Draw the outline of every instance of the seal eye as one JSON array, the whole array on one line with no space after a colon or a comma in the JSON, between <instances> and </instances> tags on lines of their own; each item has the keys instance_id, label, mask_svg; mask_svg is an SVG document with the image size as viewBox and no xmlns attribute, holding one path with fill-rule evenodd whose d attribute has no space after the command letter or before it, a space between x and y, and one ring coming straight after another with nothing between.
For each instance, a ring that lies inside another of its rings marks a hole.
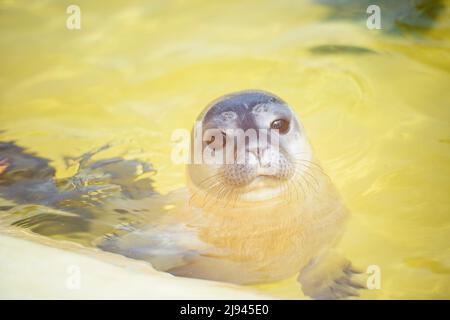
<instances>
[{"instance_id":1,"label":"seal eye","mask_svg":"<svg viewBox=\"0 0 450 320\"><path fill-rule=\"evenodd\" d=\"M289 123L287 120L281 119L277 119L272 122L270 127L272 128L270 129L274 129L279 131L279 133L284 134L289 130Z\"/></svg>"}]
</instances>

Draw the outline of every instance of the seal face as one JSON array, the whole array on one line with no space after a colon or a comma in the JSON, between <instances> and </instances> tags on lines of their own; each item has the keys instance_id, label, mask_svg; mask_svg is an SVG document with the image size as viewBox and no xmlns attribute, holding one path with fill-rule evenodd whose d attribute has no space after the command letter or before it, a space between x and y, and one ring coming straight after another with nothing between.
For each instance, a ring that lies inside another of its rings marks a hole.
<instances>
[{"instance_id":1,"label":"seal face","mask_svg":"<svg viewBox=\"0 0 450 320\"><path fill-rule=\"evenodd\" d=\"M294 113L287 103L280 98L268 92L253 90L247 90L224 96L213 102L201 113L198 119L201 123L204 132L214 129L223 135L219 137L215 136L203 144L203 151L211 149L211 152L224 151L227 156L231 151L233 161L225 161L213 164L192 164L188 166L188 176L195 188L212 195L217 195L222 199L232 198L236 201L259 201L276 198L293 189L302 189L299 183L290 182L307 167L312 158L311 148L301 125Z\"/></svg>"}]
</instances>

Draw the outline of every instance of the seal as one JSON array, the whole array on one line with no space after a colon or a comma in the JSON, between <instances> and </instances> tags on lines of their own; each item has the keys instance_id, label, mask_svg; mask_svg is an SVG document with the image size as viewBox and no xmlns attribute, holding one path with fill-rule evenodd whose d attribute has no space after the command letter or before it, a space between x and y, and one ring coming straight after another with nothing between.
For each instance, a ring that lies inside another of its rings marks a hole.
<instances>
[{"instance_id":1,"label":"seal","mask_svg":"<svg viewBox=\"0 0 450 320\"><path fill-rule=\"evenodd\" d=\"M348 213L333 185L318 163L303 127L290 106L280 98L268 92L256 90L247 90L226 95L210 103L198 117L203 135L211 129L220 134L208 136L202 142L202 154L230 154L233 161L190 163L186 166L187 187L175 191L165 196L153 196L151 208L166 208L163 214L140 225L131 227L122 234L108 235L97 245L104 250L118 253L129 257L148 261L156 268L175 275L243 284L270 282L298 275L298 279L305 294L318 299L341 298L357 294L356 289L363 287L356 279L358 271L345 259L335 254L333 249L342 234ZM244 133L246 143L229 145L236 137L230 138L230 134L238 130ZM262 132L257 139L247 139L249 131Z\"/></svg>"}]
</instances>

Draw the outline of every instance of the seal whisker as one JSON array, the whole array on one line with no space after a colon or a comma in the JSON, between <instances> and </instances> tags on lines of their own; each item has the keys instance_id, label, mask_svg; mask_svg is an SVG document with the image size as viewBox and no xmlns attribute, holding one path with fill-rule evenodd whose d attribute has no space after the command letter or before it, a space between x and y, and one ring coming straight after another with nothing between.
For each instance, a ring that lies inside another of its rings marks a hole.
<instances>
[{"instance_id":1,"label":"seal whisker","mask_svg":"<svg viewBox=\"0 0 450 320\"><path fill-rule=\"evenodd\" d=\"M315 169L321 171L319 172L327 176L327 174L326 174L321 166L322 165L317 164L316 162L300 158L295 158L291 160L296 163L306 165L312 169L314 168Z\"/></svg>"},{"instance_id":2,"label":"seal whisker","mask_svg":"<svg viewBox=\"0 0 450 320\"><path fill-rule=\"evenodd\" d=\"M224 185L222 189L218 194L216 198L215 205L219 200L223 199L226 200L229 194L232 189L232 188L229 187ZM227 206L227 202L226 201L222 208L225 208Z\"/></svg>"},{"instance_id":3,"label":"seal whisker","mask_svg":"<svg viewBox=\"0 0 450 320\"><path fill-rule=\"evenodd\" d=\"M291 203L292 201L292 192L289 182L289 180L286 180L286 184L288 189L289 199L288 203Z\"/></svg>"},{"instance_id":4,"label":"seal whisker","mask_svg":"<svg viewBox=\"0 0 450 320\"><path fill-rule=\"evenodd\" d=\"M287 184L287 182L285 182L283 183L285 190L285 199L288 204L289 202L289 192L290 192L289 188Z\"/></svg>"},{"instance_id":5,"label":"seal whisker","mask_svg":"<svg viewBox=\"0 0 450 320\"><path fill-rule=\"evenodd\" d=\"M224 185L222 185L222 188L217 193L217 197L216 195L214 204L218 204L216 203L220 200L218 199L226 198L227 194L228 195L230 188L228 186Z\"/></svg>"},{"instance_id":6,"label":"seal whisker","mask_svg":"<svg viewBox=\"0 0 450 320\"><path fill-rule=\"evenodd\" d=\"M229 207L228 206L236 193L236 188L232 187L231 187L229 191L226 196L228 199L228 200L225 205L225 207Z\"/></svg>"},{"instance_id":7,"label":"seal whisker","mask_svg":"<svg viewBox=\"0 0 450 320\"><path fill-rule=\"evenodd\" d=\"M218 200L221 196L221 195L227 187L223 184L222 183L218 183L217 186L212 189L209 189L207 193L207 196L205 201L205 205L206 205L208 201L208 197L210 196L212 190L213 192L214 190L215 189L219 189L213 193L217 194L218 195L213 198L215 198L214 205L216 204Z\"/></svg>"},{"instance_id":8,"label":"seal whisker","mask_svg":"<svg viewBox=\"0 0 450 320\"><path fill-rule=\"evenodd\" d=\"M205 183L212 180L215 181L218 177L222 177L224 173L220 172L218 173L217 173L211 176L204 179L197 184L200 186Z\"/></svg>"},{"instance_id":9,"label":"seal whisker","mask_svg":"<svg viewBox=\"0 0 450 320\"><path fill-rule=\"evenodd\" d=\"M328 176L316 160L302 125L290 106L274 95L263 91L251 90L235 93L219 98L206 107L198 117L191 134L191 143L211 129L215 132L207 141L203 141L198 151L202 153L204 142L214 151L213 156L217 156L216 150L234 149L234 163L215 163L187 164L188 187L182 190L190 193L189 204L193 206L187 210L177 202L173 209L183 208L180 213L167 215L154 226L118 243L121 239L116 237L110 248L127 253L136 252L139 260L141 253L145 253L145 259L157 266L175 275L246 284L280 280L297 274L305 294L314 297L320 297L323 292L322 279L326 285L331 282L331 294L342 296L341 286L357 286L341 275L347 272L353 274L352 270L337 268L335 277L330 277L328 263L334 263L335 259L327 261L328 251L340 236L347 209L341 204ZM167 257L153 256L153 249L164 249L157 252L173 248L175 253ZM277 130L277 141L268 136L265 140L261 139L261 130ZM241 161L241 141L243 145L244 157ZM83 187L83 181L75 182L77 187ZM175 198L185 201L189 196L182 194L182 198ZM151 254L146 252L146 240ZM200 126L201 132L194 131ZM88 204L94 199L87 198Z\"/></svg>"}]
</instances>

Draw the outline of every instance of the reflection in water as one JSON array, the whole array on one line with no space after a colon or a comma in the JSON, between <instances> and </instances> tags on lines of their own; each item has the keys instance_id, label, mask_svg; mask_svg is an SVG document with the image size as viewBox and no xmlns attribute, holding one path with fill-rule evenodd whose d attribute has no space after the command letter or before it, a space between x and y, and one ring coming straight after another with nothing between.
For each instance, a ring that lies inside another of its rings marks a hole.
<instances>
[{"instance_id":1,"label":"reflection in water","mask_svg":"<svg viewBox=\"0 0 450 320\"><path fill-rule=\"evenodd\" d=\"M365 12L369 5L379 5L382 17L382 30L390 33L413 32L420 32L432 28L434 22L445 8L444 0L398 0L394 1L388 0L315 0L317 3L326 5L332 9L328 19L346 19L355 21L363 21L365 24L365 17L360 13Z\"/></svg>"},{"instance_id":2,"label":"reflection in water","mask_svg":"<svg viewBox=\"0 0 450 320\"><path fill-rule=\"evenodd\" d=\"M295 107L305 126L319 159L337 186L353 216L339 249L358 266L378 265L382 273L382 289L364 291L362 298L449 298L450 286L447 270L450 265L449 238L449 133L450 34L448 1L330 1L324 0L308 1L135 1L81 1L82 29L75 32L65 29L65 6L59 1L47 1L32 5L25 1L5 1L0 3L1 46L0 67L0 141L17 141L17 145L4 142L1 157L5 151L23 167L1 185L0 214L2 224L16 223L55 238L75 241L88 245L99 235L111 232L117 226L127 226L152 212L153 207L144 204L144 199L168 193L184 185L184 168L170 162L172 130L180 128L189 129L198 113L209 101L223 94L247 88L264 89L278 94ZM299 297L297 282L293 279L258 287L282 297ZM383 31L369 31L365 25L367 4L381 5ZM111 148L97 148L113 140ZM5 163L0 162L0 170L6 174ZM155 174L149 164L159 171ZM160 204L169 209L171 204Z\"/></svg>"},{"instance_id":3,"label":"reflection in water","mask_svg":"<svg viewBox=\"0 0 450 320\"><path fill-rule=\"evenodd\" d=\"M376 53L376 52L370 49L361 47L354 46L340 45L319 45L321 46L316 46L311 48L310 51L315 54L325 55L338 54L348 54L355 55L368 54L372 54Z\"/></svg>"},{"instance_id":4,"label":"reflection in water","mask_svg":"<svg viewBox=\"0 0 450 320\"><path fill-rule=\"evenodd\" d=\"M20 210L25 217L15 221L13 225L28 228L34 232L48 236L63 235L76 241L78 232L87 233L93 229L89 222L93 219L100 219L96 212L101 212L103 204L113 197L115 201L122 200L141 199L153 195L152 179L144 175L154 172L150 164L135 160L126 160L119 157L104 159L95 161L91 158L100 152L111 148L110 144L84 154L79 157L66 159L67 162L76 162L78 170L72 177L61 179L55 179L55 169L50 166L48 159L41 158L29 152L18 146L13 142L0 142L0 152L5 164L5 169L0 175L0 195L4 198L23 205ZM18 208L5 206L3 210L9 210L12 215ZM121 214L127 214L126 209L116 208L115 212ZM90 238L103 235L90 233ZM110 224L109 231L115 226Z\"/></svg>"}]
</instances>

